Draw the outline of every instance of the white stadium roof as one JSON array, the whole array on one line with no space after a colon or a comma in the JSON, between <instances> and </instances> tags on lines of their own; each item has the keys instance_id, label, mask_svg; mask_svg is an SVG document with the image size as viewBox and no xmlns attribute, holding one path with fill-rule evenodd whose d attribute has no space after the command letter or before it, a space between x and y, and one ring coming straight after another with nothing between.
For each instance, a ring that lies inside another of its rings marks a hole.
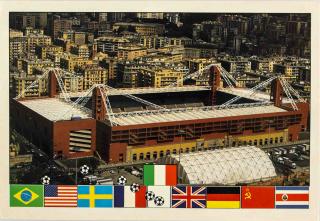
<instances>
[{"instance_id":1,"label":"white stadium roof","mask_svg":"<svg viewBox=\"0 0 320 221\"><path fill-rule=\"evenodd\" d=\"M109 90L108 95L109 96L119 95L124 94L146 94L159 93L178 92L197 91L201 91L210 90L211 87L207 86L183 86L179 87L166 87L156 88L152 87L132 88L121 88L113 89ZM84 96L87 92L71 92L73 93L68 93L68 94L71 98L76 97ZM88 95L91 96L91 93ZM63 97L62 94L61 97Z\"/></svg>"},{"instance_id":2,"label":"white stadium roof","mask_svg":"<svg viewBox=\"0 0 320 221\"><path fill-rule=\"evenodd\" d=\"M44 117L51 121L68 120L70 120L72 116L73 117L90 118L91 116L87 113L77 108L71 108L71 105L59 99L55 98L45 98L43 99L35 99L19 101L20 103Z\"/></svg>"},{"instance_id":3,"label":"white stadium roof","mask_svg":"<svg viewBox=\"0 0 320 221\"><path fill-rule=\"evenodd\" d=\"M179 155L172 155L166 158L166 163L179 164L179 177L182 177L182 182L190 184L210 184L233 185L240 183L250 183L252 182L268 180L276 176L276 172L272 162L264 151L259 148L252 146L242 146L244 147L227 148L216 150L180 154L180 164L179 161Z\"/></svg>"},{"instance_id":4,"label":"white stadium roof","mask_svg":"<svg viewBox=\"0 0 320 221\"><path fill-rule=\"evenodd\" d=\"M128 125L148 124L151 123L169 122L191 120L207 119L212 118L228 117L245 115L262 114L272 113L279 112L286 112L286 110L280 108L270 104L262 105L252 104L247 106L243 105L243 106L238 105L232 109L232 106L222 109L217 109L205 107L199 107L179 109L173 109L169 111L156 110L148 111L139 111L127 113L120 113L114 114L113 122L121 126Z\"/></svg>"},{"instance_id":5,"label":"white stadium roof","mask_svg":"<svg viewBox=\"0 0 320 221\"><path fill-rule=\"evenodd\" d=\"M239 96L250 99L258 101L263 101L270 100L270 93L267 93L260 91L257 90L255 94L253 95L252 96L252 91L250 91L250 88L219 88L218 90L222 92L223 92L235 95L235 96ZM287 103L291 102L285 97L283 97L283 102Z\"/></svg>"}]
</instances>

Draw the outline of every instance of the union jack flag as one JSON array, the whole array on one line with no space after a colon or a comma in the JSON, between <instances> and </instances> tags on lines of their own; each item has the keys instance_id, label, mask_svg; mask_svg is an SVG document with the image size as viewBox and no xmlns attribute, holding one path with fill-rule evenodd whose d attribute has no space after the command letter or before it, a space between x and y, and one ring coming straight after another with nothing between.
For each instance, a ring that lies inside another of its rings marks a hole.
<instances>
[{"instance_id":1,"label":"union jack flag","mask_svg":"<svg viewBox=\"0 0 320 221\"><path fill-rule=\"evenodd\" d=\"M171 207L174 208L205 208L206 206L206 187L194 186L175 186L177 187L172 187L172 200Z\"/></svg>"}]
</instances>

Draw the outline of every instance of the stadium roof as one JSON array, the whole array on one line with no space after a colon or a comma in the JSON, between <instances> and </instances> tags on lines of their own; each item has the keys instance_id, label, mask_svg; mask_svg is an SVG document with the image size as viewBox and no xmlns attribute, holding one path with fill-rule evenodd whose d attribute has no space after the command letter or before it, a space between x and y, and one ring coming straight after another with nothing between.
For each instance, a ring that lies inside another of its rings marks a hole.
<instances>
[{"instance_id":1,"label":"stadium roof","mask_svg":"<svg viewBox=\"0 0 320 221\"><path fill-rule=\"evenodd\" d=\"M182 177L182 182L192 184L211 184L234 185L238 183L248 183L267 180L276 176L276 172L272 162L266 153L259 148L252 146L243 146L245 147L226 148L218 150L213 150L200 152L196 152L180 154L180 164L179 161L179 155L172 155L166 158L166 163L173 163L179 165L179 176Z\"/></svg>"},{"instance_id":2,"label":"stadium roof","mask_svg":"<svg viewBox=\"0 0 320 221\"><path fill-rule=\"evenodd\" d=\"M72 117L91 118L91 115L77 108L71 108L71 105L63 101L56 98L46 98L44 99L35 99L19 101L20 103L44 117L51 121L68 120Z\"/></svg>"},{"instance_id":3,"label":"stadium roof","mask_svg":"<svg viewBox=\"0 0 320 221\"><path fill-rule=\"evenodd\" d=\"M270 100L270 93L265 93L261 91L255 91L257 92L253 95L252 96L252 91L250 91L250 88L220 88L217 90L227 93L232 94L236 96L240 96L246 98L258 101L263 101ZM285 97L283 97L283 102L287 103L291 102Z\"/></svg>"},{"instance_id":4,"label":"stadium roof","mask_svg":"<svg viewBox=\"0 0 320 221\"><path fill-rule=\"evenodd\" d=\"M107 96L111 96L125 94L146 94L159 93L178 92L197 91L211 90L210 89L210 87L206 86L184 86L180 87L169 87L155 88L151 87L135 88L118 88L114 90L110 90ZM85 92L75 92L71 93L68 93L71 98L74 97L78 97L83 96L87 93ZM91 94L87 95L91 97Z\"/></svg>"},{"instance_id":5,"label":"stadium roof","mask_svg":"<svg viewBox=\"0 0 320 221\"><path fill-rule=\"evenodd\" d=\"M154 123L193 120L216 118L228 117L245 115L262 114L272 113L279 112L286 112L286 110L280 108L273 105L267 104L263 105L252 103L254 104L240 105L230 105L229 107L222 109L218 109L210 107L195 107L176 109L172 109L169 111L161 110L139 111L127 113L120 113L114 114L113 122L121 126L128 125L134 125Z\"/></svg>"}]
</instances>

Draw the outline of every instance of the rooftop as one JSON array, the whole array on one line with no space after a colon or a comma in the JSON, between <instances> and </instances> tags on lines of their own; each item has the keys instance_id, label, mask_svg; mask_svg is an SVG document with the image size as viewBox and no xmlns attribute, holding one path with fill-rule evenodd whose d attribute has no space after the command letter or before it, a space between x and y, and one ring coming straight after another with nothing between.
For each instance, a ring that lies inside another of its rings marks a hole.
<instances>
[{"instance_id":1,"label":"rooftop","mask_svg":"<svg viewBox=\"0 0 320 221\"><path fill-rule=\"evenodd\" d=\"M285 110L280 108L273 105L267 104L262 105L260 104L252 104L248 105L244 104L245 105L230 105L228 108L218 109L210 107L196 107L177 109L172 109L169 111L161 110L139 111L127 113L120 113L114 114L114 118L113 122L121 126L130 125L148 124L152 123L171 122L178 121L195 120L228 117L245 115L262 114L273 113L288 112Z\"/></svg>"},{"instance_id":2,"label":"rooftop","mask_svg":"<svg viewBox=\"0 0 320 221\"><path fill-rule=\"evenodd\" d=\"M110 90L108 95L111 96L125 94L144 94L161 93L176 92L195 91L200 91L209 90L210 88L211 87L203 86L184 86L180 87L171 87L155 88L151 87L133 88L119 88L114 90ZM70 98L74 97L77 97L82 96L86 94L86 92L77 92L73 93L69 93ZM91 94L88 95L91 96Z\"/></svg>"},{"instance_id":3,"label":"rooftop","mask_svg":"<svg viewBox=\"0 0 320 221\"><path fill-rule=\"evenodd\" d=\"M44 99L36 99L19 101L21 104L25 106L51 121L70 120L72 116L73 117L90 118L91 118L91 116L83 111L79 109L75 108L71 108L71 105L63 101L56 98L46 98Z\"/></svg>"},{"instance_id":4,"label":"rooftop","mask_svg":"<svg viewBox=\"0 0 320 221\"><path fill-rule=\"evenodd\" d=\"M202 152L186 153L178 155L172 155L164 160L168 163L179 164L182 177L185 183L194 184L213 184L234 185L240 183L249 183L264 180L268 180L276 176L276 172L272 162L269 158L268 155L258 148L253 146L242 146L244 147L229 148L225 148L221 150L206 151Z\"/></svg>"}]
</instances>

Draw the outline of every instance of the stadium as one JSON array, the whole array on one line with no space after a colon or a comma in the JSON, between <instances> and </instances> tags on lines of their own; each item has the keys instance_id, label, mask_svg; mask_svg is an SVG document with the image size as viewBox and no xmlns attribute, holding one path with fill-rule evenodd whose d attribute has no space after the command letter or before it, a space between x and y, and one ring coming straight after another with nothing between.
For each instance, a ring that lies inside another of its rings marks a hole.
<instances>
[{"instance_id":1,"label":"stadium","mask_svg":"<svg viewBox=\"0 0 320 221\"><path fill-rule=\"evenodd\" d=\"M152 161L171 154L188 153L217 149L250 145L258 146L299 140L299 134L308 129L309 104L300 98L285 80L279 77L273 77L253 88L240 88L230 85L230 78L220 66L212 65L208 68L209 80L209 86L190 86L158 88L137 88L115 89L105 85L94 85L88 91L79 93L68 93L64 91L60 78L58 69L50 70L47 75L49 84L48 96L36 98L16 98L10 100L10 110L11 126L37 146L53 157L73 158L97 155L109 163L144 161ZM257 90L271 83L270 93L261 92Z\"/></svg>"}]
</instances>

